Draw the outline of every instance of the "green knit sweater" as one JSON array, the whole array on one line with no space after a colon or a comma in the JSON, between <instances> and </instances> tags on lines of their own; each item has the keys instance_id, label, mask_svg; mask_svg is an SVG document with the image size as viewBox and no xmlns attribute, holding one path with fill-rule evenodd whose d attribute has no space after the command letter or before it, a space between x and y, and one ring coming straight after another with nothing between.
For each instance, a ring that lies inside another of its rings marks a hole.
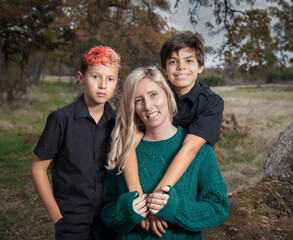
<instances>
[{"instance_id":1,"label":"green knit sweater","mask_svg":"<svg viewBox=\"0 0 293 240\"><path fill-rule=\"evenodd\" d=\"M217 159L211 146L206 144L200 149L195 158L186 171L176 184L170 188L169 199L166 205L156 215L164 219L168 222L168 227L165 234L160 239L177 240L180 239L202 239L200 231L209 229L217 226L225 222L229 215L229 205L226 192L226 184L219 169ZM137 224L144 219L144 218L133 210L132 204L137 192L128 192L127 188L123 175L116 175L117 171L114 170L107 173L104 183L104 199L106 204L102 213L102 219L107 226L113 228L117 233L117 239L159 239L152 231L146 232ZM177 133L169 139L155 142L141 140L136 150L137 155L140 181L144 193L151 193L165 174L166 170L181 147L187 133L185 129L178 127Z\"/></svg>"}]
</instances>

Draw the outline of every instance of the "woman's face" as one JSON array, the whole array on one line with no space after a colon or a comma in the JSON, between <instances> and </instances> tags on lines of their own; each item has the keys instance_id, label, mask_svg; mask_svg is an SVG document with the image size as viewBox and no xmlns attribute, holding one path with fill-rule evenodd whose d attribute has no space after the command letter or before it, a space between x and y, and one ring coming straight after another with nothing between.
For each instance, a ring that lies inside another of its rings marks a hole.
<instances>
[{"instance_id":1,"label":"woman's face","mask_svg":"<svg viewBox=\"0 0 293 240\"><path fill-rule=\"evenodd\" d=\"M167 96L165 92L158 84L151 80L147 78L140 80L137 86L135 92L134 96L135 106L135 111L143 122L146 128L155 128L167 126L166 124L172 123L170 117L170 112L168 107L168 103Z\"/></svg>"}]
</instances>

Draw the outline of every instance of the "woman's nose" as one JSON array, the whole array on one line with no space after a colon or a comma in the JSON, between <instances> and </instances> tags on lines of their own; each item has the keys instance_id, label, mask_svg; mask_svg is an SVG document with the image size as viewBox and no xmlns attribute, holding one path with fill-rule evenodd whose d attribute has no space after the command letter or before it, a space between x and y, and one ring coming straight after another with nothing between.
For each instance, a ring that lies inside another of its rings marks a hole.
<instances>
[{"instance_id":1,"label":"woman's nose","mask_svg":"<svg viewBox=\"0 0 293 240\"><path fill-rule=\"evenodd\" d=\"M150 110L152 108L152 104L151 101L147 100L145 100L145 108L146 110Z\"/></svg>"}]
</instances>

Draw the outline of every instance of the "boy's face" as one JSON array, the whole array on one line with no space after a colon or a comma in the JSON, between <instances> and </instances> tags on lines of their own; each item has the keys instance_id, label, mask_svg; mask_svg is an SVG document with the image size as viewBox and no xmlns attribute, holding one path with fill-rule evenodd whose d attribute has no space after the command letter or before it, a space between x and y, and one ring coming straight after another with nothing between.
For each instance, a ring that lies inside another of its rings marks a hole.
<instances>
[{"instance_id":1,"label":"boy's face","mask_svg":"<svg viewBox=\"0 0 293 240\"><path fill-rule=\"evenodd\" d=\"M168 78L171 83L173 88L177 93L179 97L183 96L191 90L194 85L198 75L200 73L203 71L204 66L199 66L195 54L195 50L188 48L184 48L176 52L174 51L169 59L166 60L166 66L165 73L167 74Z\"/></svg>"},{"instance_id":2,"label":"boy's face","mask_svg":"<svg viewBox=\"0 0 293 240\"><path fill-rule=\"evenodd\" d=\"M81 72L76 73L80 84L84 85L84 94L85 100L87 104L92 106L96 105L103 104L111 98L114 92L118 82L118 78L119 68L113 65L106 66L101 64L97 65L89 65L87 71L84 76Z\"/></svg>"}]
</instances>

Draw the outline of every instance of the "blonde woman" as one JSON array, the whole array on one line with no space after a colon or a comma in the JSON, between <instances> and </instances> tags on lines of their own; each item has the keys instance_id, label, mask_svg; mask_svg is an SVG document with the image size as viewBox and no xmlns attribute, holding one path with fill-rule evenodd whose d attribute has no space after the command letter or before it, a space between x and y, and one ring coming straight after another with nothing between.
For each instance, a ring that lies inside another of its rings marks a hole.
<instances>
[{"instance_id":1,"label":"blonde woman","mask_svg":"<svg viewBox=\"0 0 293 240\"><path fill-rule=\"evenodd\" d=\"M221 224L229 217L229 205L226 192L226 184L220 172L213 148L207 144L202 147L184 174L174 186L162 186L163 193L152 193L164 175L172 160L180 149L187 134L186 129L172 125L173 116L176 112L176 104L171 90L159 70L150 67L136 69L129 75L124 84L124 90L121 104L118 113L115 127L112 133L112 149L109 156L108 167L111 171L107 175L104 182L104 199L106 204L102 213L102 219L106 225L113 228L117 233L117 239L157 239L157 235L161 234L163 239L202 239L200 231L212 228ZM136 147L137 161L140 183L145 194L139 196L137 191L129 192L122 173L132 146ZM169 225L162 225L165 229L158 234L151 231L144 231L138 224L150 214L153 214L167 222ZM141 140L137 128L143 129L144 134Z\"/></svg>"}]
</instances>

